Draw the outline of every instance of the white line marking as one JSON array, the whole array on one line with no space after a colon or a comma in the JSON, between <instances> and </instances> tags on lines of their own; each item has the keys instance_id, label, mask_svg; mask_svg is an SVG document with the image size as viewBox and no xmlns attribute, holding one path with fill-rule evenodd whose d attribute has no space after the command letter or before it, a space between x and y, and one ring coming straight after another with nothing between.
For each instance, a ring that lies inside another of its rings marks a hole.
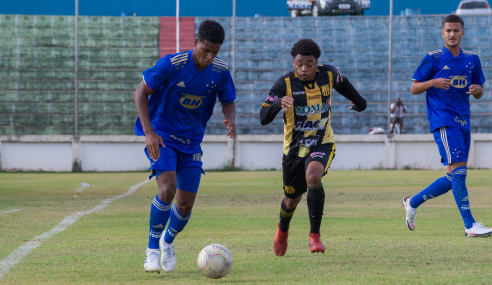
<instances>
[{"instance_id":1,"label":"white line marking","mask_svg":"<svg viewBox=\"0 0 492 285\"><path fill-rule=\"evenodd\" d=\"M112 198L108 198L92 209L74 214L68 216L51 230L40 235L35 237L30 241L16 249L5 259L0 261L0 278L6 273L14 266L18 263L34 249L41 245L41 242L48 239L54 235L63 231L76 221L81 217L90 213L104 209L108 205L112 202L116 200L127 196L132 194L141 186L149 182L150 180L145 181L131 187L127 192L121 195Z\"/></svg>"},{"instance_id":2,"label":"white line marking","mask_svg":"<svg viewBox=\"0 0 492 285\"><path fill-rule=\"evenodd\" d=\"M85 187L81 187L76 190L77 193L79 193L83 191L87 186L83 186Z\"/></svg>"},{"instance_id":3,"label":"white line marking","mask_svg":"<svg viewBox=\"0 0 492 285\"><path fill-rule=\"evenodd\" d=\"M6 211L0 212L0 214L11 213L19 211L21 211L21 209L10 209L12 210L8 210Z\"/></svg>"}]
</instances>

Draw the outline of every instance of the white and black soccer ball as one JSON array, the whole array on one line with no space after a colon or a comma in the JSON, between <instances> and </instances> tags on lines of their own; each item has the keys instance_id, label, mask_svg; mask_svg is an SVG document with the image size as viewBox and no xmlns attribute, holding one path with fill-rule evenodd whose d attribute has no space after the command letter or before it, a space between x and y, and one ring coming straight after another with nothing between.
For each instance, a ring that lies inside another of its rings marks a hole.
<instances>
[{"instance_id":1,"label":"white and black soccer ball","mask_svg":"<svg viewBox=\"0 0 492 285\"><path fill-rule=\"evenodd\" d=\"M210 244L202 249L198 257L197 263L200 270L205 276L213 279L217 279L223 277L228 274L232 266L233 262L232 254L225 246L218 244Z\"/></svg>"}]
</instances>

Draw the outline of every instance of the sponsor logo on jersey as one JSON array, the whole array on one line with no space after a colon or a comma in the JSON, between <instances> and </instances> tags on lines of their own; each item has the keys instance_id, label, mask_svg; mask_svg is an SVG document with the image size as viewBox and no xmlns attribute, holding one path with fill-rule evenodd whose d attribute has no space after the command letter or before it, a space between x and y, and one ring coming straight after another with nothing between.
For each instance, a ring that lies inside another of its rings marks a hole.
<instances>
[{"instance_id":1,"label":"sponsor logo on jersey","mask_svg":"<svg viewBox=\"0 0 492 285\"><path fill-rule=\"evenodd\" d=\"M308 100L314 100L319 99L322 97L319 95L314 96L308 97Z\"/></svg>"},{"instance_id":2,"label":"sponsor logo on jersey","mask_svg":"<svg viewBox=\"0 0 492 285\"><path fill-rule=\"evenodd\" d=\"M324 85L322 86L321 87L321 91L323 96L329 96L330 94L330 89L331 91L330 85Z\"/></svg>"},{"instance_id":3,"label":"sponsor logo on jersey","mask_svg":"<svg viewBox=\"0 0 492 285\"><path fill-rule=\"evenodd\" d=\"M319 113L323 113L328 112L330 107L329 106L328 102L325 104L321 103L319 104L307 106L297 106L295 107L295 111L296 115L301 116L308 116Z\"/></svg>"},{"instance_id":4,"label":"sponsor logo on jersey","mask_svg":"<svg viewBox=\"0 0 492 285\"><path fill-rule=\"evenodd\" d=\"M177 86L181 87L185 87L184 82L182 81L178 83Z\"/></svg>"},{"instance_id":5,"label":"sponsor logo on jersey","mask_svg":"<svg viewBox=\"0 0 492 285\"><path fill-rule=\"evenodd\" d=\"M455 118L455 122L456 122L462 125L463 126L465 126L467 124L466 119L465 121L462 117L456 116Z\"/></svg>"},{"instance_id":6,"label":"sponsor logo on jersey","mask_svg":"<svg viewBox=\"0 0 492 285\"><path fill-rule=\"evenodd\" d=\"M297 122L296 127L295 125L294 131L312 131L321 130L325 129L325 127L328 121L328 118L323 118L325 119L313 121L309 120L304 122L303 121Z\"/></svg>"},{"instance_id":7,"label":"sponsor logo on jersey","mask_svg":"<svg viewBox=\"0 0 492 285\"><path fill-rule=\"evenodd\" d=\"M276 102L274 101L278 100L278 96L274 95L276 96L272 97L269 95L267 97L267 101L269 101Z\"/></svg>"},{"instance_id":8,"label":"sponsor logo on jersey","mask_svg":"<svg viewBox=\"0 0 492 285\"><path fill-rule=\"evenodd\" d=\"M450 69L446 64L443 68L443 70L449 70Z\"/></svg>"},{"instance_id":9,"label":"sponsor logo on jersey","mask_svg":"<svg viewBox=\"0 0 492 285\"><path fill-rule=\"evenodd\" d=\"M188 139L186 139L180 138L174 135L170 135L170 137L179 142L183 144L190 144L190 140Z\"/></svg>"},{"instance_id":10,"label":"sponsor logo on jersey","mask_svg":"<svg viewBox=\"0 0 492 285\"><path fill-rule=\"evenodd\" d=\"M200 96L185 94L183 92L183 96L180 100L180 102L185 108L192 109L198 108L203 102L203 100L202 99L206 97L204 96Z\"/></svg>"},{"instance_id":11,"label":"sponsor logo on jersey","mask_svg":"<svg viewBox=\"0 0 492 285\"><path fill-rule=\"evenodd\" d=\"M461 200L461 202L465 202L470 200L469 199L467 195L466 197Z\"/></svg>"},{"instance_id":12,"label":"sponsor logo on jersey","mask_svg":"<svg viewBox=\"0 0 492 285\"><path fill-rule=\"evenodd\" d=\"M295 192L295 190L293 186L290 186L284 185L284 191L288 194L294 194Z\"/></svg>"},{"instance_id":13,"label":"sponsor logo on jersey","mask_svg":"<svg viewBox=\"0 0 492 285\"><path fill-rule=\"evenodd\" d=\"M451 80L451 84L453 87L461 89L461 88L465 88L468 84L467 80L467 76L450 76Z\"/></svg>"},{"instance_id":14,"label":"sponsor logo on jersey","mask_svg":"<svg viewBox=\"0 0 492 285\"><path fill-rule=\"evenodd\" d=\"M464 205L464 203L461 207L462 210L470 210L470 205L468 204L469 205Z\"/></svg>"},{"instance_id":15,"label":"sponsor logo on jersey","mask_svg":"<svg viewBox=\"0 0 492 285\"><path fill-rule=\"evenodd\" d=\"M315 158L317 157L322 158L327 154L323 152L314 152L310 154L311 158Z\"/></svg>"},{"instance_id":16,"label":"sponsor logo on jersey","mask_svg":"<svg viewBox=\"0 0 492 285\"><path fill-rule=\"evenodd\" d=\"M305 95L306 94L305 91L297 91L292 93L294 95Z\"/></svg>"},{"instance_id":17,"label":"sponsor logo on jersey","mask_svg":"<svg viewBox=\"0 0 492 285\"><path fill-rule=\"evenodd\" d=\"M306 148L316 146L319 140L320 136L318 135L316 136L307 136L309 137L302 136L298 137L297 142L295 146L297 147L297 146Z\"/></svg>"}]
</instances>

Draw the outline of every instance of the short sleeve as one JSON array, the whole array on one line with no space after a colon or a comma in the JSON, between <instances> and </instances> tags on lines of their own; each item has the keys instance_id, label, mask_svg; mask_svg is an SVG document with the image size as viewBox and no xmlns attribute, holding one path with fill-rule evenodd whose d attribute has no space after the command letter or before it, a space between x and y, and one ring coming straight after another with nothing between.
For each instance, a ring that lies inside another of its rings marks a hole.
<instances>
[{"instance_id":1,"label":"short sleeve","mask_svg":"<svg viewBox=\"0 0 492 285\"><path fill-rule=\"evenodd\" d=\"M413 80L420 82L425 82L431 79L433 74L433 57L429 54L425 56L420 65L415 72L413 78Z\"/></svg>"},{"instance_id":2,"label":"short sleeve","mask_svg":"<svg viewBox=\"0 0 492 285\"><path fill-rule=\"evenodd\" d=\"M228 104L236 101L236 92L234 84L231 76L229 71L225 72L225 73L218 91L218 95L219 101L223 104Z\"/></svg>"},{"instance_id":3,"label":"short sleeve","mask_svg":"<svg viewBox=\"0 0 492 285\"><path fill-rule=\"evenodd\" d=\"M475 61L475 65L472 72L472 84L476 84L482 86L485 82L485 80L481 66L480 60L477 55Z\"/></svg>"},{"instance_id":4,"label":"short sleeve","mask_svg":"<svg viewBox=\"0 0 492 285\"><path fill-rule=\"evenodd\" d=\"M143 72L143 79L145 83L151 90L155 91L159 89L164 83L166 83L169 78L170 70L172 66L169 59L169 55L167 55L160 59L155 65L155 66L148 69Z\"/></svg>"},{"instance_id":5,"label":"short sleeve","mask_svg":"<svg viewBox=\"0 0 492 285\"><path fill-rule=\"evenodd\" d=\"M271 105L272 104L277 100L285 96L286 94L286 82L284 77L280 77L274 84L269 92L269 94L266 99L262 106L262 107L266 107Z\"/></svg>"}]
</instances>

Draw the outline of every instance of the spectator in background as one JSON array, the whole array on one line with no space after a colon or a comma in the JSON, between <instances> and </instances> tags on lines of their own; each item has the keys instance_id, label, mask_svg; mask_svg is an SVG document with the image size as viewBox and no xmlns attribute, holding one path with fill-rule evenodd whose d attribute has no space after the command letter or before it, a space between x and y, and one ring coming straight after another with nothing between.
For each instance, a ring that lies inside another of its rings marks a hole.
<instances>
[{"instance_id":1,"label":"spectator in background","mask_svg":"<svg viewBox=\"0 0 492 285\"><path fill-rule=\"evenodd\" d=\"M391 128L391 133L394 133L395 124L399 124L399 134L403 133L402 132L403 124L403 113L406 113L406 109L402 102L400 98L397 98L396 103L392 104L391 103L390 111L392 115L390 116L393 117L394 115L392 130Z\"/></svg>"}]
</instances>

